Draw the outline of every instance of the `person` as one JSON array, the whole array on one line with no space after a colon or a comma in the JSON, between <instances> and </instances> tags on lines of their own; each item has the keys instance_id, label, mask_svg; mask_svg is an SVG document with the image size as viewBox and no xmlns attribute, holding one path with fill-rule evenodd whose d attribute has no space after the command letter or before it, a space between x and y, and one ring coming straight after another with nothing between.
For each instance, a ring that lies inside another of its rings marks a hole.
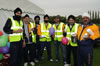
<instances>
[{"instance_id":1,"label":"person","mask_svg":"<svg viewBox=\"0 0 100 66\"><path fill-rule=\"evenodd\" d=\"M35 65L34 61L36 56L35 49L36 37L34 33L33 34L34 30L34 26L33 23L30 22L30 18L29 15L26 14L23 19L24 25L24 36L23 34L24 38L24 43L23 41L24 45L23 43L24 55L24 66L28 66L28 64L29 62L32 66Z\"/></svg>"},{"instance_id":2,"label":"person","mask_svg":"<svg viewBox=\"0 0 100 66\"><path fill-rule=\"evenodd\" d=\"M66 63L66 46L61 43L61 41L63 37L63 32L65 24L59 21L59 16L55 16L54 19L55 24L53 24L54 30L55 28L55 33L53 37L54 37L54 43L56 55L56 59L55 62L59 62L60 60L59 51L59 47L61 44L61 47L63 58L64 63Z\"/></svg>"},{"instance_id":3,"label":"person","mask_svg":"<svg viewBox=\"0 0 100 66\"><path fill-rule=\"evenodd\" d=\"M87 66L92 66L92 61L93 63L92 59L93 61L93 46L95 42L96 39L100 38L99 31L98 25L97 27L95 23L94 25L94 23L90 21L90 15L87 13L83 13L82 18L82 23L79 27L77 32L77 36L78 42L77 40L78 44L78 66L84 66L85 63L86 65Z\"/></svg>"},{"instance_id":4,"label":"person","mask_svg":"<svg viewBox=\"0 0 100 66\"><path fill-rule=\"evenodd\" d=\"M39 39L40 39L39 35L40 37L39 27L40 29L40 16L35 16L34 19L35 22L34 23L35 28L34 26L36 33L36 50L35 48L36 52L36 57L35 62L39 62L40 60L40 55L41 49L41 45Z\"/></svg>"},{"instance_id":5,"label":"person","mask_svg":"<svg viewBox=\"0 0 100 66\"><path fill-rule=\"evenodd\" d=\"M65 65L71 66L71 52L72 50L74 62L73 66L77 66L78 62L77 64L77 46L78 46L76 41L73 39L77 39L74 37L76 37L77 29L78 31L79 24L75 23L76 21L75 22L76 19L74 15L69 15L68 20L68 24L66 24L65 29L67 36L65 37L67 37L69 41L69 45L68 43L66 51L67 53L67 64Z\"/></svg>"},{"instance_id":6,"label":"person","mask_svg":"<svg viewBox=\"0 0 100 66\"><path fill-rule=\"evenodd\" d=\"M6 23L3 29L5 33L9 34L10 48L10 56L11 54L10 61L10 66L20 66L22 61L22 51L23 47L22 49L23 41L23 23L21 18L22 12L23 11L19 8L16 8L14 11L14 16L9 18L8 19L6 22Z\"/></svg>"},{"instance_id":7,"label":"person","mask_svg":"<svg viewBox=\"0 0 100 66\"><path fill-rule=\"evenodd\" d=\"M53 61L51 54L51 38L49 33L49 29L53 26L49 23L49 16L48 15L44 15L44 22L40 24L41 28L40 26L40 33L41 31L40 35L40 39L38 40L40 40L41 48L41 60L43 55L44 49L46 47L48 58L49 61Z\"/></svg>"}]
</instances>

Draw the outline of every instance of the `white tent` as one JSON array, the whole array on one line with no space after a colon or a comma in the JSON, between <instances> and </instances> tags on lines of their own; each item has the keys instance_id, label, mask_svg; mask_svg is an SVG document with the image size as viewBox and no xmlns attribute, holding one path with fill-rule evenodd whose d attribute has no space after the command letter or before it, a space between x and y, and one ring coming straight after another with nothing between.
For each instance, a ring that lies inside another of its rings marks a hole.
<instances>
[{"instance_id":1,"label":"white tent","mask_svg":"<svg viewBox=\"0 0 100 66\"><path fill-rule=\"evenodd\" d=\"M13 10L17 8L18 7L20 7L22 9L23 13L22 15L25 16L23 15L28 14L33 20L34 18L34 16L39 15L41 19L41 23L43 20L43 16L45 12L43 12L45 11L30 1L28 0L0 0L0 30L2 30L6 22L6 21L8 18L9 17L13 16L14 14Z\"/></svg>"}]
</instances>

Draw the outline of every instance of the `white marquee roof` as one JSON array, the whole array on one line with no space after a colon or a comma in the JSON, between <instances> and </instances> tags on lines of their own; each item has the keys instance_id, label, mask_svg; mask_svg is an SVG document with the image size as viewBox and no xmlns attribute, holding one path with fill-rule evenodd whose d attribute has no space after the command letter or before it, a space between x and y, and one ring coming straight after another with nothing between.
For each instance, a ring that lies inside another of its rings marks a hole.
<instances>
[{"instance_id":1,"label":"white marquee roof","mask_svg":"<svg viewBox=\"0 0 100 66\"><path fill-rule=\"evenodd\" d=\"M15 8L20 7L24 13L25 12L37 14L44 14L44 10L39 7L30 1L28 0L0 0L0 9L4 9L11 10L13 11Z\"/></svg>"}]
</instances>

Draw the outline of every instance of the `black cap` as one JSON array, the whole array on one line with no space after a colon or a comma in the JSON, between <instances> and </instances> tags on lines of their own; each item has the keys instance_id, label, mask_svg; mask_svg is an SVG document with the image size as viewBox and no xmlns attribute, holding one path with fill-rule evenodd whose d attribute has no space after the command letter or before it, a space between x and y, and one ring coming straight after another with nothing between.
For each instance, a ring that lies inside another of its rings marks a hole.
<instances>
[{"instance_id":1,"label":"black cap","mask_svg":"<svg viewBox=\"0 0 100 66\"><path fill-rule=\"evenodd\" d=\"M22 15L22 11L19 7L14 10L14 15L15 13L20 11Z\"/></svg>"}]
</instances>

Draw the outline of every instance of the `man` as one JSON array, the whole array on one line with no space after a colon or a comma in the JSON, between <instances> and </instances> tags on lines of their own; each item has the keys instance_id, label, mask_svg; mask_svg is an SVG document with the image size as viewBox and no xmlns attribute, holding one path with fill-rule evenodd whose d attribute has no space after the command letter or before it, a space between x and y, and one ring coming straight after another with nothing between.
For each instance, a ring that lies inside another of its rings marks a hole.
<instances>
[{"instance_id":1,"label":"man","mask_svg":"<svg viewBox=\"0 0 100 66\"><path fill-rule=\"evenodd\" d=\"M14 11L14 16L9 18L8 19L3 29L5 33L9 34L10 48L10 55L11 53L10 62L10 66L20 66L22 61L22 52L23 38L23 24L21 19L22 11L20 8L16 8Z\"/></svg>"},{"instance_id":2,"label":"man","mask_svg":"<svg viewBox=\"0 0 100 66\"><path fill-rule=\"evenodd\" d=\"M55 24L53 26L55 30L54 41L56 42L54 42L56 54L56 60L54 61L59 62L60 61L59 50L59 46L61 45L62 52L64 64L66 63L66 49L65 44L64 46L61 42L63 35L64 25L65 24L59 21L59 16L55 16L54 19Z\"/></svg>"},{"instance_id":3,"label":"man","mask_svg":"<svg viewBox=\"0 0 100 66\"><path fill-rule=\"evenodd\" d=\"M41 26L40 29L41 34L40 37L41 51L41 58L42 58L44 50L45 46L47 50L48 59L49 61L53 61L51 55L51 38L49 33L49 29L50 29L52 25L49 23L49 16L48 15L44 15L44 22L39 25Z\"/></svg>"},{"instance_id":4,"label":"man","mask_svg":"<svg viewBox=\"0 0 100 66\"><path fill-rule=\"evenodd\" d=\"M75 38L76 36L77 30L79 26L79 24L75 23L75 19L76 21L75 16L71 15L68 17L68 26L66 23L65 30L67 34L66 37L68 38L69 42L69 44L67 46L67 64L64 65L72 66L71 65L71 52L72 50L74 61L74 62L73 66L77 66L77 46L78 46L76 42L77 41L72 41L77 38Z\"/></svg>"},{"instance_id":5,"label":"man","mask_svg":"<svg viewBox=\"0 0 100 66\"><path fill-rule=\"evenodd\" d=\"M36 64L34 62L36 55L35 51L36 53L35 49L36 37L36 36L37 35L33 34L34 30L34 27L33 23L30 22L30 18L29 15L26 14L24 17L23 22L24 20L24 46L23 44L24 50L24 66L28 66L28 64L29 62L32 66Z\"/></svg>"},{"instance_id":6,"label":"man","mask_svg":"<svg viewBox=\"0 0 100 66\"><path fill-rule=\"evenodd\" d=\"M40 29L40 17L39 16L35 16L34 18L35 22L34 25L35 27L34 28L36 32L36 57L35 62L41 61L40 60L40 51L41 53L40 49L41 51L41 45L39 40L40 36L39 38L40 34L39 29L40 31L39 27Z\"/></svg>"},{"instance_id":7,"label":"man","mask_svg":"<svg viewBox=\"0 0 100 66\"><path fill-rule=\"evenodd\" d=\"M88 13L84 13L82 16L82 19L83 23L82 21L83 24L79 26L77 33L78 45L79 45L78 48L78 66L84 66L85 63L86 65L87 66L92 66L93 54L93 44L94 44L96 39L100 38L99 31L98 27L94 24L95 23L90 22L90 15Z\"/></svg>"}]
</instances>

